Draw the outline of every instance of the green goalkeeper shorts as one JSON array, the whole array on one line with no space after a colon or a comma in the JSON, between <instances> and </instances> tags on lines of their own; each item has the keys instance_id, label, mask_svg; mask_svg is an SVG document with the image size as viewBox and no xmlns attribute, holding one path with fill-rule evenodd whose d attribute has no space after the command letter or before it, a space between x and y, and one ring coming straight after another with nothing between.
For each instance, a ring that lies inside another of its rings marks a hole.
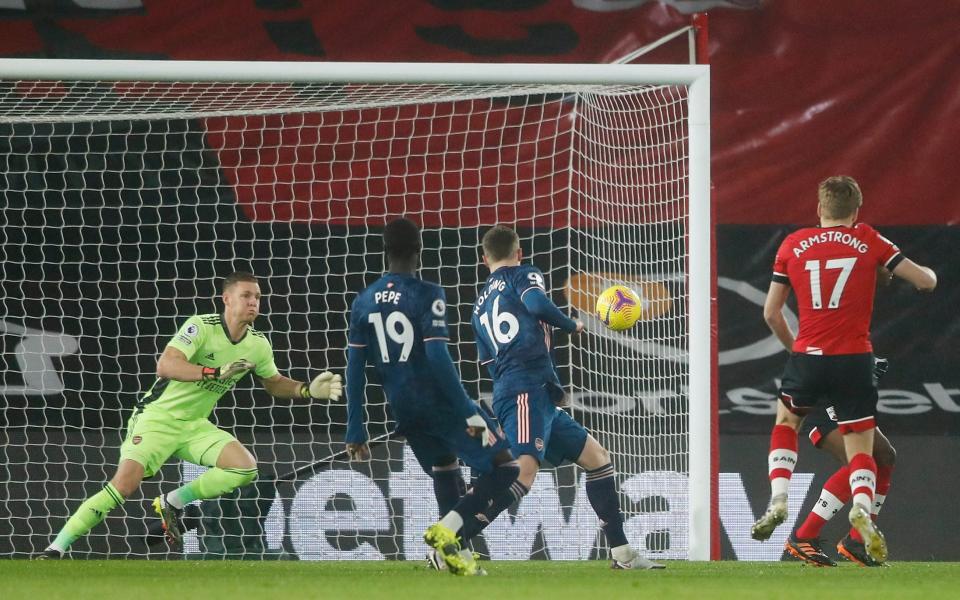
<instances>
[{"instance_id":1,"label":"green goalkeeper shorts","mask_svg":"<svg viewBox=\"0 0 960 600\"><path fill-rule=\"evenodd\" d=\"M136 411L128 421L126 437L122 443L120 455L121 461L126 459L133 460L142 465L145 471L144 477L152 477L171 456L196 464L210 467L215 466L221 452L225 446L236 439L232 434L218 428L206 418L186 421L177 419L161 410L148 410Z\"/></svg>"}]
</instances>

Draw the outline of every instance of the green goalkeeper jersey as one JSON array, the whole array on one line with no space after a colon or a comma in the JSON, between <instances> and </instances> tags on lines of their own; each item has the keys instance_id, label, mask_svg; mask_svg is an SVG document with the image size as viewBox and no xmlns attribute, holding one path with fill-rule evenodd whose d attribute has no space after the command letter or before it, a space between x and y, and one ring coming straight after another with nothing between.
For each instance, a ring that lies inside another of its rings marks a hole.
<instances>
[{"instance_id":1,"label":"green goalkeeper jersey","mask_svg":"<svg viewBox=\"0 0 960 600\"><path fill-rule=\"evenodd\" d=\"M190 363L207 367L220 367L236 360L245 359L255 364L254 373L261 378L269 378L279 373L274 361L272 346L264 334L251 327L247 328L240 340L235 342L230 339L220 314L204 314L190 317L166 345L182 351ZM204 380L193 382L182 382L158 377L137 406L163 411L180 420L207 419L220 398L247 374L243 372L228 380Z\"/></svg>"}]
</instances>

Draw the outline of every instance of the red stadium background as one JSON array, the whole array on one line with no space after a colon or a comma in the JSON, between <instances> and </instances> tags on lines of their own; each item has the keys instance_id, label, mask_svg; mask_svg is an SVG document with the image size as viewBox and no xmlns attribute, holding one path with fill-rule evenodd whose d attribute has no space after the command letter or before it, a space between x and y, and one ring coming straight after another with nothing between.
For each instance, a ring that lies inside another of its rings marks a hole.
<instances>
[{"instance_id":1,"label":"red stadium background","mask_svg":"<svg viewBox=\"0 0 960 600\"><path fill-rule=\"evenodd\" d=\"M605 63L686 24L692 11L710 7L713 170L719 224L803 223L812 220L811 193L819 179L837 172L849 173L862 182L867 201L863 217L876 225L957 224L960 219L960 170L952 168L960 134L960 71L955 66L960 47L955 25L960 21L960 4L946 0L918 3L907 0L833 2L829 0L698 0L649 1L579 0L435 0L412 3L389 3L361 0L345 4L305 0L210 0L201 4L140 1L104 2L101 10L90 0L81 7L66 0L54 3L25 0L23 9L0 9L5 34L0 39L0 57L208 59L213 60L440 61ZM658 50L645 61L685 61L684 43Z\"/></svg>"}]
</instances>

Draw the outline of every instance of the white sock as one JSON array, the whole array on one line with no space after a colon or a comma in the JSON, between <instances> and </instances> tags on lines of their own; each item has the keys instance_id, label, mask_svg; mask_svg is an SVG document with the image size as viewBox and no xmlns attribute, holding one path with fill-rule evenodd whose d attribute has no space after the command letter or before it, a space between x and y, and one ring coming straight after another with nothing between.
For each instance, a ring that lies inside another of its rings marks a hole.
<instances>
[{"instance_id":1,"label":"white sock","mask_svg":"<svg viewBox=\"0 0 960 600\"><path fill-rule=\"evenodd\" d=\"M789 491L790 479L783 477L778 477L770 481L771 491L771 499L781 496L786 497Z\"/></svg>"},{"instance_id":2,"label":"white sock","mask_svg":"<svg viewBox=\"0 0 960 600\"><path fill-rule=\"evenodd\" d=\"M853 493L852 503L863 507L868 514L870 514L874 505L873 498L875 493L876 481L876 473L868 468L860 468L855 471L852 471L849 476L850 487Z\"/></svg>"},{"instance_id":3,"label":"white sock","mask_svg":"<svg viewBox=\"0 0 960 600\"><path fill-rule=\"evenodd\" d=\"M796 451L785 448L775 448L768 453L768 473L770 477L771 495L771 499L781 495L786 496L789 491L790 479L797 463L798 455Z\"/></svg>"},{"instance_id":4,"label":"white sock","mask_svg":"<svg viewBox=\"0 0 960 600\"><path fill-rule=\"evenodd\" d=\"M870 512L870 508L872 504L872 500L868 493L859 493L853 496L852 503L856 505L860 505L869 515Z\"/></svg>"},{"instance_id":5,"label":"white sock","mask_svg":"<svg viewBox=\"0 0 960 600\"><path fill-rule=\"evenodd\" d=\"M830 521L843 507L845 503L840 501L834 494L824 488L822 491L818 501L814 505L812 511L826 521Z\"/></svg>"},{"instance_id":6,"label":"white sock","mask_svg":"<svg viewBox=\"0 0 960 600\"><path fill-rule=\"evenodd\" d=\"M56 551L60 553L60 555L64 555L66 553L66 549L61 547L56 544L56 542L54 542L47 546L47 550L51 549Z\"/></svg>"},{"instance_id":7,"label":"white sock","mask_svg":"<svg viewBox=\"0 0 960 600\"><path fill-rule=\"evenodd\" d=\"M872 509L871 514L875 516L879 513L885 501L886 495L880 494L875 493L873 505Z\"/></svg>"},{"instance_id":8,"label":"white sock","mask_svg":"<svg viewBox=\"0 0 960 600\"><path fill-rule=\"evenodd\" d=\"M440 520L440 524L445 526L454 532L458 532L463 526L463 518L455 511L451 510Z\"/></svg>"},{"instance_id":9,"label":"white sock","mask_svg":"<svg viewBox=\"0 0 960 600\"><path fill-rule=\"evenodd\" d=\"M165 495L166 502L170 505L179 510L182 510L185 504L179 497L175 490Z\"/></svg>"}]
</instances>

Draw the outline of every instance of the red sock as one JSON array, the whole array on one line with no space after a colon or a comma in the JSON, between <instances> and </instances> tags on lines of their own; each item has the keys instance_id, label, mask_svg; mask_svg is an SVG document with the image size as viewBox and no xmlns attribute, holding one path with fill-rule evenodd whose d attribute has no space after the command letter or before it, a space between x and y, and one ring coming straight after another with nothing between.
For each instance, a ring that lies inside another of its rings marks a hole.
<instances>
[{"instance_id":1,"label":"red sock","mask_svg":"<svg viewBox=\"0 0 960 600\"><path fill-rule=\"evenodd\" d=\"M796 537L802 539L818 538L823 527L850 499L849 471L847 465L843 465L829 478L823 487L820 497L804 522L796 531Z\"/></svg>"},{"instance_id":2,"label":"red sock","mask_svg":"<svg viewBox=\"0 0 960 600\"><path fill-rule=\"evenodd\" d=\"M881 495L885 497L888 493L891 485L892 474L894 469L894 465L883 465L877 467L877 476L875 496L879 496ZM878 512L879 508L875 506L875 512Z\"/></svg>"},{"instance_id":3,"label":"red sock","mask_svg":"<svg viewBox=\"0 0 960 600\"><path fill-rule=\"evenodd\" d=\"M861 453L854 456L849 463L849 477L853 502L861 504L867 507L868 511L872 510L874 494L876 489L877 467L872 455Z\"/></svg>"},{"instance_id":4,"label":"red sock","mask_svg":"<svg viewBox=\"0 0 960 600\"><path fill-rule=\"evenodd\" d=\"M881 465L877 467L877 477L873 508L871 512L871 519L876 520L879 509L881 509L891 485L892 474L894 467L893 465ZM859 534L855 529L851 528L850 535L854 540L861 542L863 541Z\"/></svg>"},{"instance_id":5,"label":"red sock","mask_svg":"<svg viewBox=\"0 0 960 600\"><path fill-rule=\"evenodd\" d=\"M796 430L786 425L775 425L771 433L770 448L768 459L768 473L771 484L771 497L787 493L789 488L789 482L796 465L798 444Z\"/></svg>"}]
</instances>

